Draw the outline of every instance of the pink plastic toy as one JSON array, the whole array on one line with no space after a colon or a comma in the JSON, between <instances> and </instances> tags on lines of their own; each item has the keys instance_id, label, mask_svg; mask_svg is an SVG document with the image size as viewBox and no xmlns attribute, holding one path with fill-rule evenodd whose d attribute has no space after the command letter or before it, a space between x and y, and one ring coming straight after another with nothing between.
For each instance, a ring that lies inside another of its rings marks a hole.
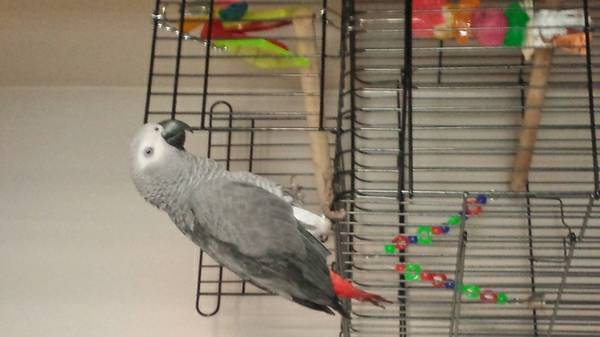
<instances>
[{"instance_id":1,"label":"pink plastic toy","mask_svg":"<svg viewBox=\"0 0 600 337\"><path fill-rule=\"evenodd\" d=\"M488 8L475 11L472 16L472 22L473 34L480 45L485 46L502 46L504 42L505 36L507 30L508 24L506 17L504 14L503 10L499 9Z\"/></svg>"},{"instance_id":2,"label":"pink plastic toy","mask_svg":"<svg viewBox=\"0 0 600 337\"><path fill-rule=\"evenodd\" d=\"M445 23L445 19L442 11L442 7L447 4L448 0L413 0L413 16L412 21L413 37L418 38L429 38L433 37L434 28Z\"/></svg>"}]
</instances>

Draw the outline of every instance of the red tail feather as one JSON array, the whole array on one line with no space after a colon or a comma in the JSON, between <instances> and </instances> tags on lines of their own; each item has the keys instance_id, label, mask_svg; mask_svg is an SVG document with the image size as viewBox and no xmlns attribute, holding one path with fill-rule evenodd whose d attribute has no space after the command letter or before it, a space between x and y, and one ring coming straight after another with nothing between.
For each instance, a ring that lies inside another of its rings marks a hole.
<instances>
[{"instance_id":1,"label":"red tail feather","mask_svg":"<svg viewBox=\"0 0 600 337\"><path fill-rule=\"evenodd\" d=\"M351 282L345 279L339 275L332 271L330 271L330 278L333 285L334 291L336 295L340 298L349 298L354 299L360 301L367 301L379 307L384 307L382 303L393 303L385 299L381 296L364 291L353 286Z\"/></svg>"}]
</instances>

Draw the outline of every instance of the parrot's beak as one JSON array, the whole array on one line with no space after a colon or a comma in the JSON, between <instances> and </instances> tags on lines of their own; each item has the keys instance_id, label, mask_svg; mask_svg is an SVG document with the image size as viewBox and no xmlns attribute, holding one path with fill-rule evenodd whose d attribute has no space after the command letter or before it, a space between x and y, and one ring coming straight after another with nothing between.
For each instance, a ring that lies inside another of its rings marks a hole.
<instances>
[{"instance_id":1,"label":"parrot's beak","mask_svg":"<svg viewBox=\"0 0 600 337\"><path fill-rule=\"evenodd\" d=\"M181 121L173 119L169 119L157 123L164 127L161 135L166 142L171 145L181 150L186 150L184 149L185 137L185 131L187 130L191 132L193 131L191 127L187 124Z\"/></svg>"}]
</instances>

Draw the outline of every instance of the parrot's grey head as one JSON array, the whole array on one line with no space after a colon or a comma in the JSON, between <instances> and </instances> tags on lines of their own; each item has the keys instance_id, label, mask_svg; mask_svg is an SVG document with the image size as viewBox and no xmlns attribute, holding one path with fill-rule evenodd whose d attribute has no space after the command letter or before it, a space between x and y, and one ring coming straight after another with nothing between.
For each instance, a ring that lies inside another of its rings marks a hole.
<instances>
[{"instance_id":1,"label":"parrot's grey head","mask_svg":"<svg viewBox=\"0 0 600 337\"><path fill-rule=\"evenodd\" d=\"M139 192L148 200L152 202L152 196L148 194L155 194L160 187L177 178L181 157L184 152L185 134L186 130L192 131L190 126L183 122L173 119L164 121L155 124L149 123L142 126L135 134L130 146L131 176Z\"/></svg>"}]
</instances>

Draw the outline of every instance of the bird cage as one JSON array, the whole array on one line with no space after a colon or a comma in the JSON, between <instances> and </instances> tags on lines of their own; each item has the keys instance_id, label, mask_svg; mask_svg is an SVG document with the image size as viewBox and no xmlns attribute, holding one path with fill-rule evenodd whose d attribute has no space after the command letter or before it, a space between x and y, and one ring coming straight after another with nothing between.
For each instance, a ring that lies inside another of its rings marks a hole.
<instances>
[{"instance_id":1,"label":"bird cage","mask_svg":"<svg viewBox=\"0 0 600 337\"><path fill-rule=\"evenodd\" d=\"M176 117L192 125L196 134L188 140L188 150L214 158L233 170L248 170L278 182L301 197L310 209L334 217L334 234L327 243L335 249L335 270L362 288L394 301L383 309L355 301L344 301L352 317L342 321L341 336L516 336L593 337L600 331L600 232L597 203L600 197L595 108L598 42L593 27L600 19L600 7L590 1L410 0L270 1L156 0L145 121ZM238 278L200 252L196 301L199 314L210 317L219 311L221 296L269 295ZM548 31L558 31L558 35L547 39Z\"/></svg>"},{"instance_id":2,"label":"bird cage","mask_svg":"<svg viewBox=\"0 0 600 337\"><path fill-rule=\"evenodd\" d=\"M153 14L154 22L150 66L144 122L175 118L187 122L196 132L187 140L190 151L218 160L231 170L250 171L279 183L301 199L308 209L320 212L327 193L332 180L332 164L338 97L339 67L338 63L340 14L325 1L257 1L158 0ZM269 295L263 291L239 279L200 251L196 307L199 315L212 316L220 310L222 296L238 296Z\"/></svg>"},{"instance_id":3,"label":"bird cage","mask_svg":"<svg viewBox=\"0 0 600 337\"><path fill-rule=\"evenodd\" d=\"M347 218L337 223L337 264L344 275L363 288L398 300L384 310L357 302L347 303L353 316L343 324L343 336L597 336L600 329L600 230L598 218L598 162L596 124L597 87L592 80L598 73L597 39L592 36L594 24L600 21L600 9L594 2L582 1L347 1L343 4L341 105L336 146L337 200L347 211ZM578 39L576 43L561 44L561 39L537 41L531 37L546 34L549 26ZM567 13L578 15L576 22L544 21L544 15L561 15Z\"/></svg>"}]
</instances>

